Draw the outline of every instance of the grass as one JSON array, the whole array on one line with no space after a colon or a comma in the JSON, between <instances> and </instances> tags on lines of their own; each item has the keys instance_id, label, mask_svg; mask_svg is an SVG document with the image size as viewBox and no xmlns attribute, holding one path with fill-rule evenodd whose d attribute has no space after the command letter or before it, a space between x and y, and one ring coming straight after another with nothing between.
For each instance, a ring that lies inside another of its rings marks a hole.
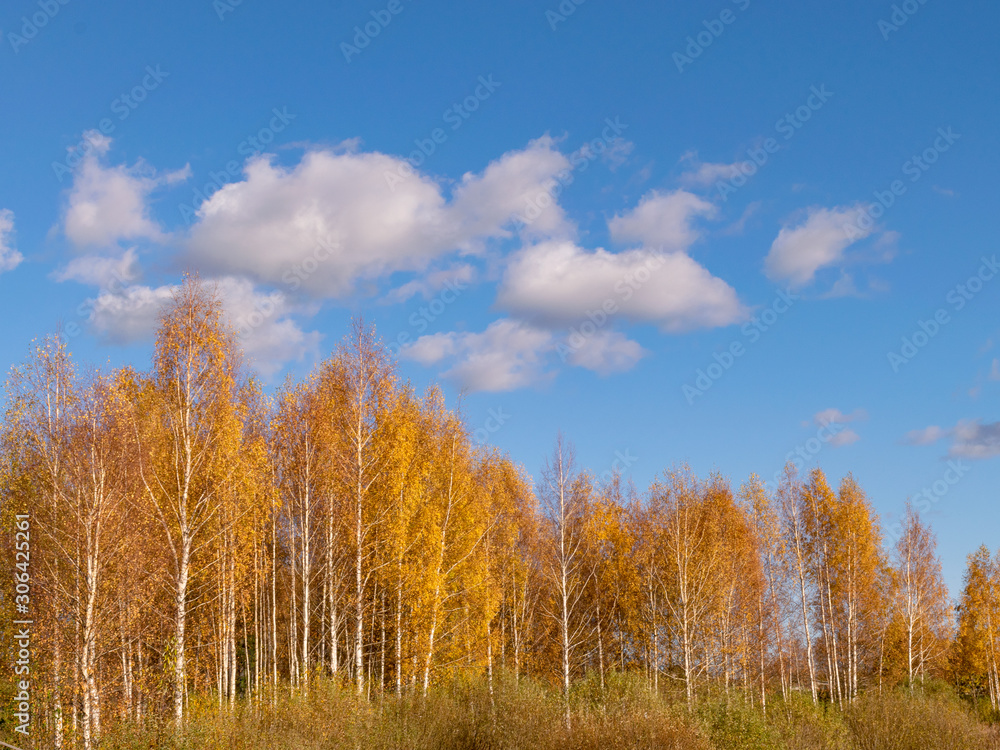
<instances>
[{"instance_id":1,"label":"grass","mask_svg":"<svg viewBox=\"0 0 1000 750\"><path fill-rule=\"evenodd\" d=\"M766 713L745 703L738 694L704 696L691 712L675 693L666 697L652 695L640 675L609 675L603 690L592 676L574 686L571 729L565 729L559 697L535 682L498 679L492 697L483 681L458 680L437 687L426 700L416 695L370 702L358 700L349 691L329 682L315 683L308 696L283 696L276 706L240 703L233 711L220 711L209 699L192 703L187 730L178 736L167 722L118 727L102 736L101 750L141 748L176 750L255 750L260 747L281 750L585 750L602 748L692 750L935 750L1000 750L1000 731L978 720L966 704L944 688L912 693L902 690L862 696L843 713L829 706L814 707L806 696L795 695L788 703L773 699Z\"/></svg>"}]
</instances>

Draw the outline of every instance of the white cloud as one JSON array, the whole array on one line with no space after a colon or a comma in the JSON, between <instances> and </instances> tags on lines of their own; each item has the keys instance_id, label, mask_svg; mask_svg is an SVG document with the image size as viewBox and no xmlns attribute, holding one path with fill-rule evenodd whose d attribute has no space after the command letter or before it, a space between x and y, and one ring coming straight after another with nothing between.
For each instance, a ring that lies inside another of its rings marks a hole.
<instances>
[{"instance_id":1,"label":"white cloud","mask_svg":"<svg viewBox=\"0 0 1000 750\"><path fill-rule=\"evenodd\" d=\"M904 443L912 445L926 445L936 442L945 437L951 437L952 440L948 455L955 458L984 459L1000 455L1000 422L984 423L978 420L961 420L954 427L946 429L935 426L909 432L903 439Z\"/></svg>"},{"instance_id":2,"label":"white cloud","mask_svg":"<svg viewBox=\"0 0 1000 750\"><path fill-rule=\"evenodd\" d=\"M88 255L72 259L69 263L53 272L50 276L57 282L73 281L102 288L106 288L116 283L124 285L136 280L141 276L135 248L128 248L120 258L92 255Z\"/></svg>"},{"instance_id":3,"label":"white cloud","mask_svg":"<svg viewBox=\"0 0 1000 750\"><path fill-rule=\"evenodd\" d=\"M87 301L90 308L90 324L95 333L106 343L127 344L151 339L154 335L161 311L173 297L176 286L164 286L155 288L143 285L132 285L121 289L101 292L95 299Z\"/></svg>"},{"instance_id":4,"label":"white cloud","mask_svg":"<svg viewBox=\"0 0 1000 750\"><path fill-rule=\"evenodd\" d=\"M844 428L836 433L830 440L830 444L835 447L845 446L857 442L861 438L852 428Z\"/></svg>"},{"instance_id":5,"label":"white cloud","mask_svg":"<svg viewBox=\"0 0 1000 750\"><path fill-rule=\"evenodd\" d=\"M738 163L716 163L702 162L698 159L697 152L689 151L682 156L680 161L689 165L687 170L679 178L680 183L686 186L700 188L710 187L720 180L727 180L740 172Z\"/></svg>"},{"instance_id":6,"label":"white cloud","mask_svg":"<svg viewBox=\"0 0 1000 750\"><path fill-rule=\"evenodd\" d=\"M545 371L545 357L553 348L553 334L508 319L501 319L491 323L483 333L458 332L440 333L422 337L401 351L402 358L416 361L424 365L438 364L454 359L454 364L442 374L472 391L507 391L541 383L551 378L555 373Z\"/></svg>"},{"instance_id":7,"label":"white cloud","mask_svg":"<svg viewBox=\"0 0 1000 750\"><path fill-rule=\"evenodd\" d=\"M903 443L911 445L928 445L938 441L949 434L949 431L937 426L929 426L925 428L908 432L903 439Z\"/></svg>"},{"instance_id":8,"label":"white cloud","mask_svg":"<svg viewBox=\"0 0 1000 750\"><path fill-rule=\"evenodd\" d=\"M824 299L833 299L847 297L863 297L852 276L845 271L841 271L840 276L828 291L819 296Z\"/></svg>"},{"instance_id":9,"label":"white cloud","mask_svg":"<svg viewBox=\"0 0 1000 750\"><path fill-rule=\"evenodd\" d=\"M979 420L972 421L960 421L951 432L953 436L953 443L949 451L949 456L973 459L983 459L1000 455L1000 422L983 423Z\"/></svg>"},{"instance_id":10,"label":"white cloud","mask_svg":"<svg viewBox=\"0 0 1000 750\"><path fill-rule=\"evenodd\" d=\"M648 193L633 210L614 217L608 223L612 238L619 242L635 242L652 247L657 247L666 252L685 252L701 235L692 225L697 217L713 218L718 211L713 204L687 191L677 190L666 194L655 191Z\"/></svg>"},{"instance_id":11,"label":"white cloud","mask_svg":"<svg viewBox=\"0 0 1000 750\"><path fill-rule=\"evenodd\" d=\"M989 380L994 381L1000 380L1000 359L994 358L991 363L990 370L988 376Z\"/></svg>"},{"instance_id":12,"label":"white cloud","mask_svg":"<svg viewBox=\"0 0 1000 750\"><path fill-rule=\"evenodd\" d=\"M812 281L817 271L822 268L838 264L843 260L844 252L854 242L871 234L871 229L861 230L858 226L858 220L865 214L862 206L848 206L831 209L813 208L809 210L804 221L796 225L786 225L782 227L765 260L765 271L768 277L776 281L785 281L796 287L804 286Z\"/></svg>"},{"instance_id":13,"label":"white cloud","mask_svg":"<svg viewBox=\"0 0 1000 750\"><path fill-rule=\"evenodd\" d=\"M317 354L321 335L316 331L304 332L292 316L315 314L315 308L292 303L281 291L265 292L257 290L250 280L231 277L225 277L205 284L216 283L227 315L251 364L264 375L272 375L290 361L301 361L305 356ZM177 285L155 287L131 285L112 291L105 291L89 302L91 328L105 343L126 344L150 340L155 334L161 311L172 301Z\"/></svg>"},{"instance_id":14,"label":"white cloud","mask_svg":"<svg viewBox=\"0 0 1000 750\"><path fill-rule=\"evenodd\" d=\"M849 423L867 419L868 415L863 409L856 409L852 412L846 414L835 408L828 408L815 414L812 421L818 427L827 427L832 435L829 440L830 446L839 447L855 443L861 438L855 430L842 426Z\"/></svg>"},{"instance_id":15,"label":"white cloud","mask_svg":"<svg viewBox=\"0 0 1000 750\"><path fill-rule=\"evenodd\" d=\"M846 414L835 408L829 408L816 413L813 418L813 421L816 426L822 426L834 423L844 424L856 421L867 419L867 413L862 409L855 409L852 413Z\"/></svg>"},{"instance_id":16,"label":"white cloud","mask_svg":"<svg viewBox=\"0 0 1000 750\"><path fill-rule=\"evenodd\" d=\"M244 352L253 366L265 376L270 376L278 372L289 361L301 361L308 356L317 356L322 335L317 331L305 332L291 316L296 315L313 315L317 310L314 306L304 307L291 301L285 294L279 291L266 292L258 291L250 280L231 277L218 279L218 289L228 316L240 339Z\"/></svg>"},{"instance_id":17,"label":"white cloud","mask_svg":"<svg viewBox=\"0 0 1000 750\"><path fill-rule=\"evenodd\" d=\"M159 176L141 163L130 167L124 165L106 166L102 161L110 146L110 139L85 133L94 147L86 153L75 170L63 221L65 235L77 247L108 247L121 240L147 239L162 243L166 236L156 222L150 217L147 202L149 194L158 186L186 179L190 172L187 168Z\"/></svg>"},{"instance_id":18,"label":"white cloud","mask_svg":"<svg viewBox=\"0 0 1000 750\"><path fill-rule=\"evenodd\" d=\"M614 314L632 321L657 324L662 330L673 333L699 328L730 325L742 319L746 312L732 287L684 254L666 254L646 249L638 249L615 253L600 249L588 251L570 242L547 242L525 248L512 255L498 292L497 305L515 315L530 320L537 325L555 327L571 325L587 318L589 313L599 313L606 304L613 306Z\"/></svg>"},{"instance_id":19,"label":"white cloud","mask_svg":"<svg viewBox=\"0 0 1000 750\"><path fill-rule=\"evenodd\" d=\"M419 295L424 299L429 299L443 289L450 288L456 293L463 291L476 280L476 270L473 266L466 264L460 264L455 267L432 272L404 284L390 291L383 300L387 303L401 303L405 302L414 296Z\"/></svg>"},{"instance_id":20,"label":"white cloud","mask_svg":"<svg viewBox=\"0 0 1000 750\"><path fill-rule=\"evenodd\" d=\"M629 339L619 331L600 331L583 339L573 348L574 338L570 338L570 352L566 358L571 364L591 370L602 376L629 370L641 359L649 353L637 342Z\"/></svg>"},{"instance_id":21,"label":"white cloud","mask_svg":"<svg viewBox=\"0 0 1000 750\"><path fill-rule=\"evenodd\" d=\"M512 214L522 210L529 198L545 193L553 175L569 165L565 156L554 150L551 138L534 140L525 150L511 152L490 164L481 175L466 174L448 202L437 182L416 173L401 179L398 174L411 172L409 165L397 158L379 153L311 151L293 168L278 167L265 157L247 163L244 180L223 186L200 207L189 245L190 258L212 273L244 275L262 283L286 284L296 266L311 262L313 270L302 277L301 286L315 297L348 295L357 280L399 271L422 271L433 261L455 251L476 252L487 239L509 237ZM562 210L554 200L531 225L531 232L564 232L570 230Z\"/></svg>"},{"instance_id":22,"label":"white cloud","mask_svg":"<svg viewBox=\"0 0 1000 750\"><path fill-rule=\"evenodd\" d=\"M722 230L722 234L729 235L739 235L743 233L749 221L759 210L764 203L760 201L755 201L748 204L738 220L733 223Z\"/></svg>"},{"instance_id":23,"label":"white cloud","mask_svg":"<svg viewBox=\"0 0 1000 750\"><path fill-rule=\"evenodd\" d=\"M14 230L14 213L8 209L0 209L0 273L14 269L22 262L23 257L10 241Z\"/></svg>"},{"instance_id":24,"label":"white cloud","mask_svg":"<svg viewBox=\"0 0 1000 750\"><path fill-rule=\"evenodd\" d=\"M570 160L563 154L555 150L553 140L546 136L530 143L526 149L509 152L490 164L481 175L467 173L455 190L449 218L456 224L456 234L465 244L478 238L499 236L501 228L515 215L527 218L526 232L533 236L570 236L574 230L552 193L556 182L554 176L570 168ZM523 216L530 206L536 208L529 217Z\"/></svg>"},{"instance_id":25,"label":"white cloud","mask_svg":"<svg viewBox=\"0 0 1000 750\"><path fill-rule=\"evenodd\" d=\"M608 166L611 171L615 171L627 161L634 149L635 144L621 137L617 137L609 141L605 151L601 154L601 158ZM586 158L592 158L593 149L588 145L586 145L580 150L582 154L586 154Z\"/></svg>"}]
</instances>

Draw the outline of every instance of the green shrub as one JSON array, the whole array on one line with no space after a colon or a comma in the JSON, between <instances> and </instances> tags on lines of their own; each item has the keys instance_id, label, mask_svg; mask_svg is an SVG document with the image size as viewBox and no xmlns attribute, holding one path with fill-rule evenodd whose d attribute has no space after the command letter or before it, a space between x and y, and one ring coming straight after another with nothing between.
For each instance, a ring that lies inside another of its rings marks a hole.
<instances>
[{"instance_id":1,"label":"green shrub","mask_svg":"<svg viewBox=\"0 0 1000 750\"><path fill-rule=\"evenodd\" d=\"M1000 747L995 737L989 728L977 722L969 710L951 695L941 691L930 695L901 689L862 696L845 711L845 720L850 729L855 746L860 750L926 750L930 748L947 748L951 750L983 750Z\"/></svg>"},{"instance_id":2,"label":"green shrub","mask_svg":"<svg viewBox=\"0 0 1000 750\"><path fill-rule=\"evenodd\" d=\"M808 695L793 693L787 702L776 696L769 699L767 712L746 702L738 692L702 696L691 712L679 692L653 694L642 674L607 673L603 689L593 675L573 686L571 729L565 729L561 695L536 682L498 674L491 694L486 680L462 678L436 686L426 700L420 694L380 695L369 701L357 699L351 690L329 681L317 681L306 695L290 696L286 688L276 702L238 703L231 711L206 698L192 701L185 731L178 736L168 720L151 720L142 725L122 725L109 729L101 739L101 750L142 748L172 750L271 750L533 750L855 750L1000 750L997 730L977 721L974 714L946 685L926 685L926 692L893 691L863 695L842 713L830 704L813 705Z\"/></svg>"}]
</instances>

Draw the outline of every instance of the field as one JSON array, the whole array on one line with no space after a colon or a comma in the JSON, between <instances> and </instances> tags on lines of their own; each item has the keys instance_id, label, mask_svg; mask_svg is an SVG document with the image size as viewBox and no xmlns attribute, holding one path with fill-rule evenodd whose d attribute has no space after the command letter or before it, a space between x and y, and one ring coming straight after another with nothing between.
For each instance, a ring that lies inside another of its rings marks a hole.
<instances>
[{"instance_id":1,"label":"field","mask_svg":"<svg viewBox=\"0 0 1000 750\"><path fill-rule=\"evenodd\" d=\"M274 705L246 705L220 710L214 701L191 705L190 724L182 737L174 733L168 724L119 727L113 735L105 736L101 748L129 748L318 750L322 749L411 750L585 750L603 748L667 748L679 750L851 750L1000 749L1000 731L940 683L912 694L904 689L863 695L842 712L829 705L813 707L805 694L782 703L779 696L765 711L748 705L737 692L703 697L689 713L681 693L653 696L640 675L613 675L607 679L603 697L595 678L585 680L574 686L571 728L565 728L560 695L530 681L496 680L492 700L485 680L457 682L433 690L426 700L418 696L366 701L326 680L312 685L308 696L283 694Z\"/></svg>"}]
</instances>

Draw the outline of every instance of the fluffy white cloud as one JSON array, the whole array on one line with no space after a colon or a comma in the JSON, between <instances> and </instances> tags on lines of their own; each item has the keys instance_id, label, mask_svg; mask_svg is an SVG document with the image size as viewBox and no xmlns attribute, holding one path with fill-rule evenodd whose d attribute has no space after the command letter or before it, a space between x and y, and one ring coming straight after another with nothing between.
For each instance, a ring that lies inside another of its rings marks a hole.
<instances>
[{"instance_id":1,"label":"fluffy white cloud","mask_svg":"<svg viewBox=\"0 0 1000 750\"><path fill-rule=\"evenodd\" d=\"M852 444L860 440L860 436L852 428L845 428L838 431L830 440L830 444L835 447L838 447Z\"/></svg>"},{"instance_id":2,"label":"fluffy white cloud","mask_svg":"<svg viewBox=\"0 0 1000 750\"><path fill-rule=\"evenodd\" d=\"M290 361L296 361L317 353L321 335L317 332L304 332L292 316L314 314L317 310L291 302L282 292L260 292L249 280L225 276L215 282L227 315L251 364L264 375L272 375ZM105 291L87 303L90 308L90 326L105 343L125 344L148 340L154 336L161 312L170 303L177 288L174 284L156 287L132 285L111 291Z\"/></svg>"},{"instance_id":3,"label":"fluffy white cloud","mask_svg":"<svg viewBox=\"0 0 1000 750\"><path fill-rule=\"evenodd\" d=\"M541 383L551 378L555 374L545 370L545 357L553 348L553 334L506 318L494 322L482 333L460 332L439 333L422 337L401 351L401 358L413 360L425 365L439 364L451 360L455 363L442 374L472 391L507 391Z\"/></svg>"},{"instance_id":4,"label":"fluffy white cloud","mask_svg":"<svg viewBox=\"0 0 1000 750\"><path fill-rule=\"evenodd\" d=\"M464 244L479 238L498 236L502 227L514 216L520 217L526 223L525 232L530 236L566 236L574 231L553 193L557 182L554 176L570 168L570 159L555 149L553 140L547 136L530 143L526 149L507 153L489 165L481 175L467 173L454 192L449 218L456 226L455 232Z\"/></svg>"},{"instance_id":5,"label":"fluffy white cloud","mask_svg":"<svg viewBox=\"0 0 1000 750\"><path fill-rule=\"evenodd\" d=\"M251 364L265 376L271 376L280 370L289 361L301 361L308 356L317 356L322 335L317 331L305 332L291 316L298 315L312 315L317 311L315 307L305 307L293 302L281 291L263 292L256 290L252 282L246 279L226 277L218 281L218 287L228 316L239 336L243 349Z\"/></svg>"},{"instance_id":6,"label":"fluffy white cloud","mask_svg":"<svg viewBox=\"0 0 1000 750\"><path fill-rule=\"evenodd\" d=\"M685 254L666 254L644 248L615 253L600 249L588 251L570 242L547 242L524 248L511 257L498 293L498 306L537 325L557 327L577 323L610 308L613 314L635 322L655 323L666 332L680 332L703 327L725 326L740 321L746 313L734 289Z\"/></svg>"},{"instance_id":7,"label":"fluffy white cloud","mask_svg":"<svg viewBox=\"0 0 1000 750\"><path fill-rule=\"evenodd\" d=\"M585 368L604 376L629 370L641 359L649 353L637 342L629 339L621 332L601 330L576 342L570 335L567 349L569 353L566 357L571 364ZM563 351L562 344L558 350Z\"/></svg>"},{"instance_id":8,"label":"fluffy white cloud","mask_svg":"<svg viewBox=\"0 0 1000 750\"><path fill-rule=\"evenodd\" d=\"M282 284L296 277L304 290L318 297L339 297L349 293L358 279L375 277L397 271L421 271L434 260L454 251L476 252L489 238L510 237L511 218L531 200L546 193L554 175L569 163L548 137L532 142L526 149L505 154L479 175L466 174L448 201L437 182L413 172L407 163L385 154L322 150L308 152L296 166L286 169L263 157L246 165L244 180L224 186L200 207L189 245L190 258L212 273L244 275L260 282ZM561 208L553 200L531 224L533 232L566 232L568 227ZM312 269L298 274L298 267Z\"/></svg>"},{"instance_id":9,"label":"fluffy white cloud","mask_svg":"<svg viewBox=\"0 0 1000 750\"><path fill-rule=\"evenodd\" d=\"M666 194L655 191L648 193L633 210L612 218L608 224L613 239L620 242L632 242L658 248L665 252L685 252L701 235L692 225L698 217L714 217L718 211L713 204L687 191L677 190Z\"/></svg>"},{"instance_id":10,"label":"fluffy white cloud","mask_svg":"<svg viewBox=\"0 0 1000 750\"><path fill-rule=\"evenodd\" d=\"M90 308L90 324L95 333L106 343L127 344L150 339L154 335L161 310L172 299L176 286L151 287L143 285L132 285L112 291L104 291L87 303Z\"/></svg>"},{"instance_id":11,"label":"fluffy white cloud","mask_svg":"<svg viewBox=\"0 0 1000 750\"><path fill-rule=\"evenodd\" d=\"M948 455L955 458L984 459L1000 455L1000 422L984 423L980 420L961 420L952 428L944 428L933 426L909 432L902 438L905 444L922 446L931 444L947 437L953 439Z\"/></svg>"},{"instance_id":12,"label":"fluffy white cloud","mask_svg":"<svg viewBox=\"0 0 1000 750\"><path fill-rule=\"evenodd\" d=\"M979 420L959 422L951 431L953 442L949 452L950 456L959 458L984 459L1000 455L1000 422L983 423Z\"/></svg>"},{"instance_id":13,"label":"fluffy white cloud","mask_svg":"<svg viewBox=\"0 0 1000 750\"><path fill-rule=\"evenodd\" d=\"M72 259L69 263L53 272L51 277L58 282L73 281L102 288L106 288L115 284L127 284L139 278L140 272L135 248L128 248L121 257L112 257L93 255L87 255Z\"/></svg>"},{"instance_id":14,"label":"fluffy white cloud","mask_svg":"<svg viewBox=\"0 0 1000 750\"><path fill-rule=\"evenodd\" d=\"M147 203L149 194L157 187L186 179L190 172L188 168L159 176L141 163L130 167L124 165L106 166L103 159L110 147L111 139L85 134L93 146L81 160L74 173L63 222L66 236L76 246L108 247L121 240L147 239L159 242L164 240L165 234L150 217Z\"/></svg>"},{"instance_id":15,"label":"fluffy white cloud","mask_svg":"<svg viewBox=\"0 0 1000 750\"><path fill-rule=\"evenodd\" d=\"M0 273L12 270L18 266L22 261L23 257L12 244L11 239L14 228L14 213L8 209L0 209Z\"/></svg>"},{"instance_id":16,"label":"fluffy white cloud","mask_svg":"<svg viewBox=\"0 0 1000 750\"><path fill-rule=\"evenodd\" d=\"M773 243L765 260L765 272L771 280L788 282L793 286L800 287L810 283L820 269L840 263L843 259L845 250L855 242L871 234L872 229L859 229L859 221L864 214L864 208L860 206L829 208L811 208L801 223L783 226Z\"/></svg>"},{"instance_id":17,"label":"fluffy white cloud","mask_svg":"<svg viewBox=\"0 0 1000 750\"><path fill-rule=\"evenodd\" d=\"M853 429L844 427L843 425L853 422L867 419L867 413L862 409L857 409L850 413L846 414L835 408L829 408L814 414L813 423L821 428L827 428L832 435L829 439L830 445L836 447L848 445L860 441L860 436Z\"/></svg>"},{"instance_id":18,"label":"fluffy white cloud","mask_svg":"<svg viewBox=\"0 0 1000 750\"><path fill-rule=\"evenodd\" d=\"M681 162L687 164L687 171L681 174L679 180L681 184L691 187L703 188L711 186L721 180L728 180L736 174L741 173L739 169L741 163L714 163L702 162L698 159L697 152L690 151L681 156Z\"/></svg>"}]
</instances>

